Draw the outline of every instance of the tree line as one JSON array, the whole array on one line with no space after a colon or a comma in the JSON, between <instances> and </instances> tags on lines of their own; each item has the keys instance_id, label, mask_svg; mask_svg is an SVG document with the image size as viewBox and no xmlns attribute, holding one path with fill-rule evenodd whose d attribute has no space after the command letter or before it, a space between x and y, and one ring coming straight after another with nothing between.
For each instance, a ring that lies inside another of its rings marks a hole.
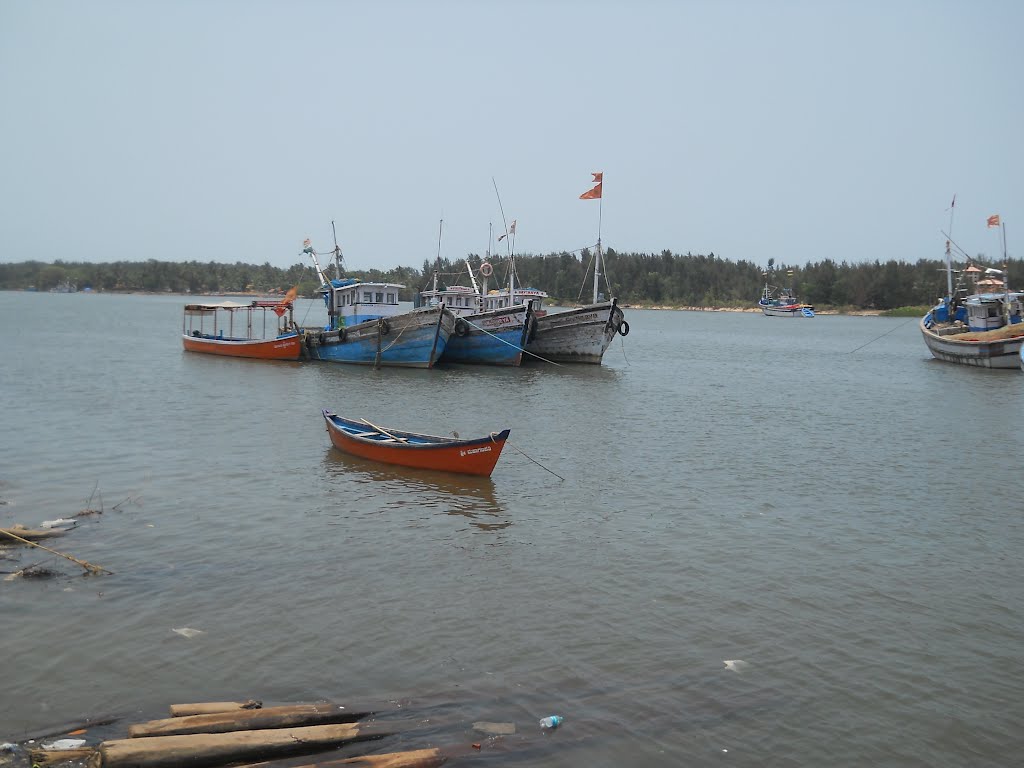
<instances>
[{"instance_id":1,"label":"tree line","mask_svg":"<svg viewBox=\"0 0 1024 768\"><path fill-rule=\"evenodd\" d=\"M724 260L712 254L626 253L609 248L604 253L600 291L627 304L699 307L744 307L757 302L767 281L772 286L792 289L800 300L822 308L881 310L933 304L945 291L944 261L926 258L913 263L897 260L850 263L828 259L803 265L773 264L768 272L754 262ZM49 291L63 285L103 292L141 292L195 294L275 294L297 285L301 296L316 297L320 282L310 265L298 263L287 268L241 263L163 262L154 260L93 263L56 261L52 263L34 261L0 264L0 289ZM591 301L594 251L584 249L578 253L527 254L515 256L516 284L544 290L560 304ZM425 260L422 269L399 266L389 270L349 270L342 276L404 284L400 299L411 302L416 292L431 287L436 270L440 287L455 284L470 285L467 261L476 275L483 258L471 253L463 260ZM508 258L492 258L494 270L487 287L492 289L508 283ZM1021 260L1010 259L1007 264L1011 279L1023 273ZM327 267L328 275L334 277L334 267Z\"/></svg>"}]
</instances>

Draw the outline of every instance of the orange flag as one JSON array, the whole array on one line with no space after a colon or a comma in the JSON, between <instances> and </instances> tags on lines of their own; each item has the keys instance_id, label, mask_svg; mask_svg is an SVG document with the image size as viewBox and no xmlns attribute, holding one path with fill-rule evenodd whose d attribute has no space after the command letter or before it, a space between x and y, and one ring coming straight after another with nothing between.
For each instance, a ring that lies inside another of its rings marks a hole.
<instances>
[{"instance_id":1,"label":"orange flag","mask_svg":"<svg viewBox=\"0 0 1024 768\"><path fill-rule=\"evenodd\" d=\"M294 301L297 296L297 286L295 286L289 290L285 296L273 310L278 317L283 316L286 311L287 305Z\"/></svg>"},{"instance_id":2,"label":"orange flag","mask_svg":"<svg viewBox=\"0 0 1024 768\"><path fill-rule=\"evenodd\" d=\"M592 172L593 179L591 183L601 183L603 180L603 172Z\"/></svg>"},{"instance_id":3,"label":"orange flag","mask_svg":"<svg viewBox=\"0 0 1024 768\"><path fill-rule=\"evenodd\" d=\"M602 198L602 183L597 183L595 187L579 196L579 199L598 199Z\"/></svg>"},{"instance_id":4,"label":"orange flag","mask_svg":"<svg viewBox=\"0 0 1024 768\"><path fill-rule=\"evenodd\" d=\"M999 215L993 215L988 217L987 221L987 225L989 228L994 227L1000 227L1000 219Z\"/></svg>"}]
</instances>

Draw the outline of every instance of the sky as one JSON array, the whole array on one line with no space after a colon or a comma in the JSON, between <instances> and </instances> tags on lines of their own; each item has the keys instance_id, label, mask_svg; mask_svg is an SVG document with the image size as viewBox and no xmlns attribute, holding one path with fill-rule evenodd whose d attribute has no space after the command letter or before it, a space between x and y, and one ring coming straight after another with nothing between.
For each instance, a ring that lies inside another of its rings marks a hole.
<instances>
[{"instance_id":1,"label":"sky","mask_svg":"<svg viewBox=\"0 0 1024 768\"><path fill-rule=\"evenodd\" d=\"M386 269L507 249L497 238L514 219L516 254L572 252L597 243L624 252L713 254L726 260L789 264L942 258L947 229L966 252L1001 259L1000 231L985 226L988 215L1000 214L1010 255L1019 257L1024 229L1024 2L765 0L530 0L192 1L71 2L0 0L0 262L148 260L305 265L304 237L321 253L332 249L332 220L349 269ZM602 200L581 200L595 171L604 173Z\"/></svg>"}]
</instances>

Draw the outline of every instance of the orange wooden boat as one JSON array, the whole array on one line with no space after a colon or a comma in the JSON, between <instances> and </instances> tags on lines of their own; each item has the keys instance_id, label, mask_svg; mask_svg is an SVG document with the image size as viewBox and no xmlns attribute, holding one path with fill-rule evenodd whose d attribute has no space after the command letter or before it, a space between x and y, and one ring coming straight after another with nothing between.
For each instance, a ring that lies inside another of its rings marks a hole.
<instances>
[{"instance_id":1,"label":"orange wooden boat","mask_svg":"<svg viewBox=\"0 0 1024 768\"><path fill-rule=\"evenodd\" d=\"M334 446L347 453L383 463L448 472L490 477L510 432L508 429L475 439L462 439L422 434L379 427L365 420L346 419L325 409L322 413L325 419L327 431Z\"/></svg>"},{"instance_id":2,"label":"orange wooden boat","mask_svg":"<svg viewBox=\"0 0 1024 768\"><path fill-rule=\"evenodd\" d=\"M184 350L226 356L270 360L299 360L303 354L302 338L293 320L291 294L280 301L254 301L248 304L227 301L219 304L190 304L185 306L182 331ZM268 318L268 309L277 316Z\"/></svg>"}]
</instances>

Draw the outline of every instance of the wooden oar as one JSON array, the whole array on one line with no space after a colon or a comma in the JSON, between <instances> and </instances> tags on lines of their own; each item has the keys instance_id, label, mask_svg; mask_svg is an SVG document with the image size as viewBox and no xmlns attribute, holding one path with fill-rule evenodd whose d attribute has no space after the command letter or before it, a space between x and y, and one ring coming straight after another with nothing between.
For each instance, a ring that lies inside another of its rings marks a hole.
<instances>
[{"instance_id":1,"label":"wooden oar","mask_svg":"<svg viewBox=\"0 0 1024 768\"><path fill-rule=\"evenodd\" d=\"M364 418L360 418L360 421L366 424L374 429L390 438L400 442L407 442L408 438L397 437L386 430L370 422Z\"/></svg>"}]
</instances>

